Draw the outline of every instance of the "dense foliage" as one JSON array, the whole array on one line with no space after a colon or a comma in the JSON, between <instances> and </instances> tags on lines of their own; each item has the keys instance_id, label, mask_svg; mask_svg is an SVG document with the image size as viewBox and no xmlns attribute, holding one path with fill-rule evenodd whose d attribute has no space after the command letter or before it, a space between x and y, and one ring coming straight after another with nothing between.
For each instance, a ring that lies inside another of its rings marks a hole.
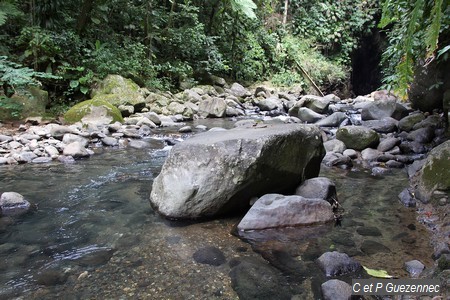
<instances>
[{"instance_id":1,"label":"dense foliage","mask_svg":"<svg viewBox=\"0 0 450 300\"><path fill-rule=\"evenodd\" d=\"M413 1L407 0L384 0L382 3L382 18L380 22L379 27L387 29L388 38L389 44L384 54L383 60L385 77L384 82L387 88L395 90L400 95L405 97L409 86L413 80L415 65L426 65L435 60L447 60L450 52L450 8L449 1L443 0L417 0Z\"/></svg>"},{"instance_id":2,"label":"dense foliage","mask_svg":"<svg viewBox=\"0 0 450 300\"><path fill-rule=\"evenodd\" d=\"M76 100L89 97L89 90L93 83L110 73L116 73L133 79L140 85L158 89L174 89L201 81L206 73L218 75L242 82L251 82L270 79L276 85L287 85L298 84L307 90L309 83L298 70L298 63L324 89L331 90L344 84L348 79L352 51L358 47L359 39L374 27L378 8L375 2L364 0L351 1L313 0L210 0L42 0L38 1L0 0L0 55L5 57L5 61L17 63L40 74L52 74L60 78L41 78L44 85L52 94L52 102ZM28 83L33 83L37 77L32 75Z\"/></svg>"}]
</instances>

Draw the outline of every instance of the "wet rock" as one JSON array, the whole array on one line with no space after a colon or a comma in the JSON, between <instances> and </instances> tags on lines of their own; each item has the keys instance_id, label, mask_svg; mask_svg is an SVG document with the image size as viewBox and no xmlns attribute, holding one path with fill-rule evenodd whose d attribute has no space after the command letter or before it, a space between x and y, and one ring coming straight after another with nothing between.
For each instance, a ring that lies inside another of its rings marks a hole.
<instances>
[{"instance_id":1,"label":"wet rock","mask_svg":"<svg viewBox=\"0 0 450 300\"><path fill-rule=\"evenodd\" d=\"M50 157L38 157L34 159L33 158L32 163L42 164L47 163L48 163L52 162L52 158Z\"/></svg>"},{"instance_id":2,"label":"wet rock","mask_svg":"<svg viewBox=\"0 0 450 300\"><path fill-rule=\"evenodd\" d=\"M413 131L408 134L407 138L418 143L424 144L429 143L433 140L434 136L434 130L430 127L423 127L425 128L420 128Z\"/></svg>"},{"instance_id":3,"label":"wet rock","mask_svg":"<svg viewBox=\"0 0 450 300\"><path fill-rule=\"evenodd\" d=\"M9 142L13 140L13 138L11 136L3 135L0 134L0 142Z\"/></svg>"},{"instance_id":4,"label":"wet rock","mask_svg":"<svg viewBox=\"0 0 450 300\"><path fill-rule=\"evenodd\" d=\"M362 126L344 126L339 128L336 134L336 138L344 142L347 148L349 148L360 151L366 148L376 147L379 143L379 135L373 130L369 128Z\"/></svg>"},{"instance_id":5,"label":"wet rock","mask_svg":"<svg viewBox=\"0 0 450 300\"><path fill-rule=\"evenodd\" d=\"M287 280L283 274L275 268L263 262L258 261L254 259L247 258L234 265L230 272L231 282L233 288L241 300L263 299L286 300L291 300L291 294Z\"/></svg>"},{"instance_id":6,"label":"wet rock","mask_svg":"<svg viewBox=\"0 0 450 300\"><path fill-rule=\"evenodd\" d=\"M335 166L347 168L351 168L353 165L351 158L342 154L334 152L330 152L325 155L325 156L322 161L325 165L331 167L331 166Z\"/></svg>"},{"instance_id":7,"label":"wet rock","mask_svg":"<svg viewBox=\"0 0 450 300\"><path fill-rule=\"evenodd\" d=\"M101 140L104 145L109 146L117 146L118 144L118 140L116 138L110 137L106 137Z\"/></svg>"},{"instance_id":8,"label":"wet rock","mask_svg":"<svg viewBox=\"0 0 450 300\"><path fill-rule=\"evenodd\" d=\"M185 127L181 127L178 131L181 133L188 133L192 132L192 127L190 126L183 126Z\"/></svg>"},{"instance_id":9,"label":"wet rock","mask_svg":"<svg viewBox=\"0 0 450 300\"><path fill-rule=\"evenodd\" d=\"M405 263L405 268L412 278L418 278L424 269L425 268L424 264L417 260L413 260Z\"/></svg>"},{"instance_id":10,"label":"wet rock","mask_svg":"<svg viewBox=\"0 0 450 300\"><path fill-rule=\"evenodd\" d=\"M401 162L394 160L388 160L385 165L389 168L399 168L399 169L404 167L404 164Z\"/></svg>"},{"instance_id":11,"label":"wet rock","mask_svg":"<svg viewBox=\"0 0 450 300\"><path fill-rule=\"evenodd\" d=\"M67 145L66 146L63 151L63 155L68 156L70 156L76 159L77 158L89 157L90 155L86 148L80 143L78 142L74 142Z\"/></svg>"},{"instance_id":12,"label":"wet rock","mask_svg":"<svg viewBox=\"0 0 450 300\"><path fill-rule=\"evenodd\" d=\"M298 111L298 117L302 122L313 123L317 122L317 121L322 119L326 117L310 109L305 107L301 107Z\"/></svg>"},{"instance_id":13,"label":"wet rock","mask_svg":"<svg viewBox=\"0 0 450 300\"><path fill-rule=\"evenodd\" d=\"M416 124L424 120L425 118L424 114L422 113L415 113L401 119L398 124L398 128L400 131L404 131L408 132L412 130L415 124Z\"/></svg>"},{"instance_id":14,"label":"wet rock","mask_svg":"<svg viewBox=\"0 0 450 300\"><path fill-rule=\"evenodd\" d=\"M28 163L32 161L33 159L37 158L37 155L35 153L27 151L23 151L23 152L13 154L13 157L19 164L24 163Z\"/></svg>"},{"instance_id":15,"label":"wet rock","mask_svg":"<svg viewBox=\"0 0 450 300\"><path fill-rule=\"evenodd\" d=\"M343 281L335 279L332 279L322 284L321 286L323 297L324 300L347 300L351 298L352 293L352 289L350 285Z\"/></svg>"},{"instance_id":16,"label":"wet rock","mask_svg":"<svg viewBox=\"0 0 450 300\"><path fill-rule=\"evenodd\" d=\"M382 152L386 152L394 148L394 147L399 145L401 141L400 140L400 139L393 137L389 137L381 141L377 148L378 151Z\"/></svg>"},{"instance_id":17,"label":"wet rock","mask_svg":"<svg viewBox=\"0 0 450 300\"><path fill-rule=\"evenodd\" d=\"M374 130L377 132L382 133L389 133L393 132L397 130L397 125L398 121L392 118L388 117L389 118L384 118L380 120L371 120L362 122L362 125Z\"/></svg>"},{"instance_id":18,"label":"wet rock","mask_svg":"<svg viewBox=\"0 0 450 300\"><path fill-rule=\"evenodd\" d=\"M8 160L6 158L2 157L0 157L0 165L2 165L7 164Z\"/></svg>"},{"instance_id":19,"label":"wet rock","mask_svg":"<svg viewBox=\"0 0 450 300\"><path fill-rule=\"evenodd\" d=\"M345 144L341 141L337 139L332 139L334 140L331 140L324 142L324 147L327 153L328 152L343 153L346 149L346 148Z\"/></svg>"},{"instance_id":20,"label":"wet rock","mask_svg":"<svg viewBox=\"0 0 450 300\"><path fill-rule=\"evenodd\" d=\"M67 126L64 126L52 123L45 126L45 128L53 138L62 139L65 134L68 133L76 133L75 130Z\"/></svg>"},{"instance_id":21,"label":"wet rock","mask_svg":"<svg viewBox=\"0 0 450 300\"><path fill-rule=\"evenodd\" d=\"M449 140L434 148L429 154L423 166L412 181L417 185L416 193L416 197L425 203L429 201L432 195L435 190L441 190L445 191L450 189L450 140Z\"/></svg>"},{"instance_id":22,"label":"wet rock","mask_svg":"<svg viewBox=\"0 0 450 300\"><path fill-rule=\"evenodd\" d=\"M144 141L136 140L130 140L128 144L129 147L137 149L142 149L148 147L148 143Z\"/></svg>"},{"instance_id":23,"label":"wet rock","mask_svg":"<svg viewBox=\"0 0 450 300\"><path fill-rule=\"evenodd\" d=\"M345 113L341 112L335 112L329 116L325 117L325 118L318 121L315 124L319 126L326 127L338 127L343 121L347 119L347 115Z\"/></svg>"},{"instance_id":24,"label":"wet rock","mask_svg":"<svg viewBox=\"0 0 450 300\"><path fill-rule=\"evenodd\" d=\"M331 180L325 177L317 177L315 178L307 179L296 189L295 194L301 196L305 198L316 199L322 199L327 201L333 205L337 202L337 196L335 183Z\"/></svg>"},{"instance_id":25,"label":"wet rock","mask_svg":"<svg viewBox=\"0 0 450 300\"><path fill-rule=\"evenodd\" d=\"M372 161L378 160L377 159L380 154L381 154L378 150L370 148L368 148L361 151L361 156L363 160Z\"/></svg>"},{"instance_id":26,"label":"wet rock","mask_svg":"<svg viewBox=\"0 0 450 300\"><path fill-rule=\"evenodd\" d=\"M201 117L215 117L220 118L225 116L225 114L227 107L226 101L222 98L214 97L215 98L211 98L201 101L199 104L199 112L198 112Z\"/></svg>"},{"instance_id":27,"label":"wet rock","mask_svg":"<svg viewBox=\"0 0 450 300\"><path fill-rule=\"evenodd\" d=\"M280 100L276 97L271 97L269 98L260 100L257 104L261 111L271 111L276 109L280 109L282 108L282 104Z\"/></svg>"},{"instance_id":28,"label":"wet rock","mask_svg":"<svg viewBox=\"0 0 450 300\"><path fill-rule=\"evenodd\" d=\"M50 270L46 270L39 272L36 276L36 278L37 284L47 286L53 286L61 284L64 284L67 280L68 276L62 271L64 270L56 270L48 269Z\"/></svg>"},{"instance_id":29,"label":"wet rock","mask_svg":"<svg viewBox=\"0 0 450 300\"><path fill-rule=\"evenodd\" d=\"M346 149L343 153L343 155L348 157L353 158L351 159L357 158L358 155L357 151L356 151L352 149Z\"/></svg>"},{"instance_id":30,"label":"wet rock","mask_svg":"<svg viewBox=\"0 0 450 300\"><path fill-rule=\"evenodd\" d=\"M62 163L66 164L70 164L75 162L75 160L72 156L68 156L62 155L58 157L58 161L60 161Z\"/></svg>"},{"instance_id":31,"label":"wet rock","mask_svg":"<svg viewBox=\"0 0 450 300\"><path fill-rule=\"evenodd\" d=\"M21 194L14 192L3 192L0 197L0 215L5 216L17 216L25 214L29 212L31 208L31 203L24 199L24 198Z\"/></svg>"},{"instance_id":32,"label":"wet rock","mask_svg":"<svg viewBox=\"0 0 450 300\"><path fill-rule=\"evenodd\" d=\"M148 126L150 128L156 128L157 126L153 121L146 117L141 117L143 118L140 118L136 124L136 125L140 127L144 125Z\"/></svg>"},{"instance_id":33,"label":"wet rock","mask_svg":"<svg viewBox=\"0 0 450 300\"><path fill-rule=\"evenodd\" d=\"M366 240L362 243L361 247L361 251L365 253L367 255L373 255L378 253L382 253L391 252L391 250L387 247L382 244L375 241L370 240Z\"/></svg>"},{"instance_id":34,"label":"wet rock","mask_svg":"<svg viewBox=\"0 0 450 300\"><path fill-rule=\"evenodd\" d=\"M83 147L87 147L89 140L81 136L69 133L65 133L67 134L64 134L63 139L62 138L63 143L68 144L75 142L79 142Z\"/></svg>"},{"instance_id":35,"label":"wet rock","mask_svg":"<svg viewBox=\"0 0 450 300\"><path fill-rule=\"evenodd\" d=\"M325 273L327 277L337 276L355 272L361 269L361 264L355 260L349 257L347 254L335 251L333 252L327 252L323 254L319 257L317 261L320 267Z\"/></svg>"},{"instance_id":36,"label":"wet rock","mask_svg":"<svg viewBox=\"0 0 450 300\"><path fill-rule=\"evenodd\" d=\"M253 196L295 188L302 180L317 176L324 151L318 127L304 125L291 124L287 125L269 125L263 128L242 128L226 130L218 132L210 131L196 135L173 147L158 176L154 181L150 200L153 207L163 215L173 218L192 218L210 216L247 208L250 200ZM298 140L302 140L302 147L298 147Z\"/></svg>"},{"instance_id":37,"label":"wet rock","mask_svg":"<svg viewBox=\"0 0 450 300\"><path fill-rule=\"evenodd\" d=\"M238 225L238 230L254 230L292 226L319 224L329 222L334 220L334 216L331 205L327 201L320 199L309 199L299 196L285 196L278 194L267 194L258 199Z\"/></svg>"},{"instance_id":38,"label":"wet rock","mask_svg":"<svg viewBox=\"0 0 450 300\"><path fill-rule=\"evenodd\" d=\"M410 189L406 188L397 196L402 204L407 207L415 207L416 205L416 201L411 192Z\"/></svg>"},{"instance_id":39,"label":"wet rock","mask_svg":"<svg viewBox=\"0 0 450 300\"><path fill-rule=\"evenodd\" d=\"M382 236L382 234L380 230L378 228L374 227L364 227L366 226L357 228L357 233L363 236Z\"/></svg>"},{"instance_id":40,"label":"wet rock","mask_svg":"<svg viewBox=\"0 0 450 300\"><path fill-rule=\"evenodd\" d=\"M100 248L100 247L88 251L80 257L75 260L78 265L83 266L97 266L105 264L110 260L113 255L115 251L115 250L110 248L104 247Z\"/></svg>"},{"instance_id":41,"label":"wet rock","mask_svg":"<svg viewBox=\"0 0 450 300\"><path fill-rule=\"evenodd\" d=\"M198 249L193 255L194 260L198 263L211 265L216 266L222 265L222 264L226 263L226 259L222 251L219 249L215 247L211 246L209 246Z\"/></svg>"},{"instance_id":42,"label":"wet rock","mask_svg":"<svg viewBox=\"0 0 450 300\"><path fill-rule=\"evenodd\" d=\"M430 127L434 129L442 127L442 121L439 115L430 115L425 119L418 123L413 126L413 130L416 130L420 128Z\"/></svg>"},{"instance_id":43,"label":"wet rock","mask_svg":"<svg viewBox=\"0 0 450 300\"><path fill-rule=\"evenodd\" d=\"M371 171L371 175L374 176L384 176L384 175L392 173L392 171L390 169L382 167L373 167Z\"/></svg>"},{"instance_id":44,"label":"wet rock","mask_svg":"<svg viewBox=\"0 0 450 300\"><path fill-rule=\"evenodd\" d=\"M300 101L304 101L304 106L312 110L317 113L322 114L326 113L328 109L329 103L330 105L331 99L329 98L312 95L304 95L300 100Z\"/></svg>"},{"instance_id":45,"label":"wet rock","mask_svg":"<svg viewBox=\"0 0 450 300\"><path fill-rule=\"evenodd\" d=\"M374 101L368 103L362 108L361 115L362 120L380 120L387 117L391 117L399 120L408 115L407 109L400 104L393 100L382 100L378 101Z\"/></svg>"}]
</instances>

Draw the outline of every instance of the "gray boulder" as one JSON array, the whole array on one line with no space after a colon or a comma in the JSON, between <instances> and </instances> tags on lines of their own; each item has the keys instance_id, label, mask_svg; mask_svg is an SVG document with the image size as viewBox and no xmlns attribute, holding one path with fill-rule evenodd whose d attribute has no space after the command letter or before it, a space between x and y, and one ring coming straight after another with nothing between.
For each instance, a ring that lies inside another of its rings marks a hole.
<instances>
[{"instance_id":1,"label":"gray boulder","mask_svg":"<svg viewBox=\"0 0 450 300\"><path fill-rule=\"evenodd\" d=\"M86 148L79 142L73 142L65 146L63 151L63 155L67 156L71 156L74 158L76 158L89 157L90 155Z\"/></svg>"},{"instance_id":2,"label":"gray boulder","mask_svg":"<svg viewBox=\"0 0 450 300\"><path fill-rule=\"evenodd\" d=\"M415 142L424 144L429 143L433 140L434 136L434 130L430 127L423 127L410 132L407 137L408 140L416 141Z\"/></svg>"},{"instance_id":3,"label":"gray boulder","mask_svg":"<svg viewBox=\"0 0 450 300\"><path fill-rule=\"evenodd\" d=\"M369 102L362 108L361 115L362 120L379 120L387 117L391 117L395 119L399 120L408 115L407 109L400 104L393 100L381 100L377 101Z\"/></svg>"},{"instance_id":4,"label":"gray boulder","mask_svg":"<svg viewBox=\"0 0 450 300\"><path fill-rule=\"evenodd\" d=\"M307 179L296 189L295 194L304 197L304 198L321 199L328 201L332 206L337 200L337 196L335 183L331 180L325 177L317 177L315 178Z\"/></svg>"},{"instance_id":5,"label":"gray boulder","mask_svg":"<svg viewBox=\"0 0 450 300\"><path fill-rule=\"evenodd\" d=\"M399 130L408 132L412 130L415 124L416 124L424 120L425 118L424 114L422 113L416 113L405 117L399 121L398 126Z\"/></svg>"},{"instance_id":6,"label":"gray boulder","mask_svg":"<svg viewBox=\"0 0 450 300\"><path fill-rule=\"evenodd\" d=\"M333 252L327 252L321 255L317 260L320 267L325 273L327 277L342 275L355 272L361 269L361 264L355 260L349 257L347 254L335 251Z\"/></svg>"},{"instance_id":7,"label":"gray boulder","mask_svg":"<svg viewBox=\"0 0 450 300\"><path fill-rule=\"evenodd\" d=\"M394 147L399 145L401 141L400 140L400 139L393 137L389 137L381 141L377 148L380 152L386 152L394 148Z\"/></svg>"},{"instance_id":8,"label":"gray boulder","mask_svg":"<svg viewBox=\"0 0 450 300\"><path fill-rule=\"evenodd\" d=\"M298 109L298 117L301 121L309 123L314 123L320 120L325 118L325 116L318 113L310 109L305 107L302 107Z\"/></svg>"},{"instance_id":9,"label":"gray boulder","mask_svg":"<svg viewBox=\"0 0 450 300\"><path fill-rule=\"evenodd\" d=\"M379 143L379 135L373 130L369 128L362 126L344 126L339 128L336 134L336 138L344 142L347 148L349 148L360 151L366 148L372 147L376 148Z\"/></svg>"},{"instance_id":10,"label":"gray boulder","mask_svg":"<svg viewBox=\"0 0 450 300\"><path fill-rule=\"evenodd\" d=\"M63 135L63 143L68 144L75 142L78 142L85 147L88 145L89 140L81 136L75 134L67 133Z\"/></svg>"},{"instance_id":11,"label":"gray boulder","mask_svg":"<svg viewBox=\"0 0 450 300\"><path fill-rule=\"evenodd\" d=\"M292 124L284 125L269 125L264 128L239 128L217 132L211 131L196 135L173 147L159 175L154 181L150 199L151 205L162 214L170 218L190 218L207 217L247 208L252 197L268 193L282 192L296 187L304 180L318 175L324 152L319 128L315 126Z\"/></svg>"},{"instance_id":12,"label":"gray boulder","mask_svg":"<svg viewBox=\"0 0 450 300\"><path fill-rule=\"evenodd\" d=\"M274 97L270 97L270 98L263 99L259 101L257 105L260 109L262 111L269 111L277 109L281 109L283 106L281 102L278 98Z\"/></svg>"},{"instance_id":13,"label":"gray boulder","mask_svg":"<svg viewBox=\"0 0 450 300\"><path fill-rule=\"evenodd\" d=\"M450 140L449 140L431 150L423 165L423 166L413 179L416 188L415 196L423 202L428 202L430 199L432 194L435 190L450 191Z\"/></svg>"},{"instance_id":14,"label":"gray boulder","mask_svg":"<svg viewBox=\"0 0 450 300\"><path fill-rule=\"evenodd\" d=\"M393 132L397 130L397 125L398 121L390 117L387 117L380 120L375 120L363 121L362 124L364 126L372 129L380 133L389 133Z\"/></svg>"},{"instance_id":15,"label":"gray boulder","mask_svg":"<svg viewBox=\"0 0 450 300\"><path fill-rule=\"evenodd\" d=\"M266 194L257 200L238 225L238 230L256 230L285 227L300 226L326 223L334 220L334 216L331 205L327 201L320 199L309 199L299 196L285 196L278 194Z\"/></svg>"},{"instance_id":16,"label":"gray boulder","mask_svg":"<svg viewBox=\"0 0 450 300\"><path fill-rule=\"evenodd\" d=\"M335 279L332 279L322 284L321 286L323 297L324 300L347 300L351 298L352 292L352 288L350 285L343 281Z\"/></svg>"},{"instance_id":17,"label":"gray boulder","mask_svg":"<svg viewBox=\"0 0 450 300\"><path fill-rule=\"evenodd\" d=\"M232 95L237 97L240 98L251 96L251 93L244 87L238 83L233 83L229 90Z\"/></svg>"},{"instance_id":18,"label":"gray boulder","mask_svg":"<svg viewBox=\"0 0 450 300\"><path fill-rule=\"evenodd\" d=\"M26 200L24 198L21 194L14 192L3 192L0 197L0 216L16 216L24 214L28 212L31 208L31 204Z\"/></svg>"},{"instance_id":19,"label":"gray boulder","mask_svg":"<svg viewBox=\"0 0 450 300\"><path fill-rule=\"evenodd\" d=\"M337 139L332 139L334 140L331 140L324 142L324 147L327 153L328 152L343 153L346 149L346 148L345 144L341 141Z\"/></svg>"},{"instance_id":20,"label":"gray boulder","mask_svg":"<svg viewBox=\"0 0 450 300\"><path fill-rule=\"evenodd\" d=\"M413 260L405 263L405 268L412 278L418 278L425 268L424 264L417 260Z\"/></svg>"},{"instance_id":21,"label":"gray boulder","mask_svg":"<svg viewBox=\"0 0 450 300\"><path fill-rule=\"evenodd\" d=\"M347 119L347 117L345 113L341 112L335 112L329 116L325 117L327 118L322 119L315 123L316 125L324 127L338 127L343 121Z\"/></svg>"},{"instance_id":22,"label":"gray boulder","mask_svg":"<svg viewBox=\"0 0 450 300\"><path fill-rule=\"evenodd\" d=\"M210 98L199 102L199 110L198 112L200 116L205 117L215 117L220 118L225 116L227 105L226 101L222 98L214 97L215 98Z\"/></svg>"},{"instance_id":23,"label":"gray boulder","mask_svg":"<svg viewBox=\"0 0 450 300\"><path fill-rule=\"evenodd\" d=\"M331 98L327 98L313 95L304 95L300 100L300 101L304 101L304 106L318 113L323 114L327 112L328 111L328 107L331 101Z\"/></svg>"}]
</instances>

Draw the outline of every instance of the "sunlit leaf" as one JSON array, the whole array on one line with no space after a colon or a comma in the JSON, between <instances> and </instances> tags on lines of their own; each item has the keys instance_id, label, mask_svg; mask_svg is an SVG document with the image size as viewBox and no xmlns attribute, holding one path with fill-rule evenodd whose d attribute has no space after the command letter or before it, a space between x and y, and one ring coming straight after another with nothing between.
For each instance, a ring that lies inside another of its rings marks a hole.
<instances>
[{"instance_id":1,"label":"sunlit leaf","mask_svg":"<svg viewBox=\"0 0 450 300\"><path fill-rule=\"evenodd\" d=\"M392 278L394 277L390 275L384 270L380 270L370 269L364 266L363 267L364 269L370 276L380 278Z\"/></svg>"}]
</instances>

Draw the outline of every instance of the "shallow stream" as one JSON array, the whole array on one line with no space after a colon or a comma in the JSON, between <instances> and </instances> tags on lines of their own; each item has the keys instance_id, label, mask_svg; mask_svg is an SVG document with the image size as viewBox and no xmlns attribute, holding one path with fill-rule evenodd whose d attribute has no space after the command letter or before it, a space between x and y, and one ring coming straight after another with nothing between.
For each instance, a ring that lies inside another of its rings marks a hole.
<instances>
[{"instance_id":1,"label":"shallow stream","mask_svg":"<svg viewBox=\"0 0 450 300\"><path fill-rule=\"evenodd\" d=\"M37 210L19 219L0 218L0 299L22 298L27 299L226 299L250 298L252 289L262 289L266 281L280 286L267 295L270 299L283 299L295 295L301 299L320 299L319 285L327 280L313 261L327 250L345 252L369 268L382 269L395 276L408 277L402 264L417 258L430 268L432 264L428 234L423 226L417 223L414 209L405 208L398 202L397 195L408 183L406 173L400 169L381 178L371 176L370 172L357 167L351 171L322 167L321 175L333 179L337 185L338 197L345 211L341 224L314 228L297 228L248 234L240 238L233 234L241 216L196 223L173 223L160 218L151 208L148 200L153 179L157 176L168 152L162 141L150 139L148 149L115 149L101 150L89 159L70 164L0 166L1 191L17 191L37 205ZM199 248L214 246L224 253L227 263L218 266L196 263L192 256ZM252 266L249 270L235 268L243 261Z\"/></svg>"}]
</instances>

